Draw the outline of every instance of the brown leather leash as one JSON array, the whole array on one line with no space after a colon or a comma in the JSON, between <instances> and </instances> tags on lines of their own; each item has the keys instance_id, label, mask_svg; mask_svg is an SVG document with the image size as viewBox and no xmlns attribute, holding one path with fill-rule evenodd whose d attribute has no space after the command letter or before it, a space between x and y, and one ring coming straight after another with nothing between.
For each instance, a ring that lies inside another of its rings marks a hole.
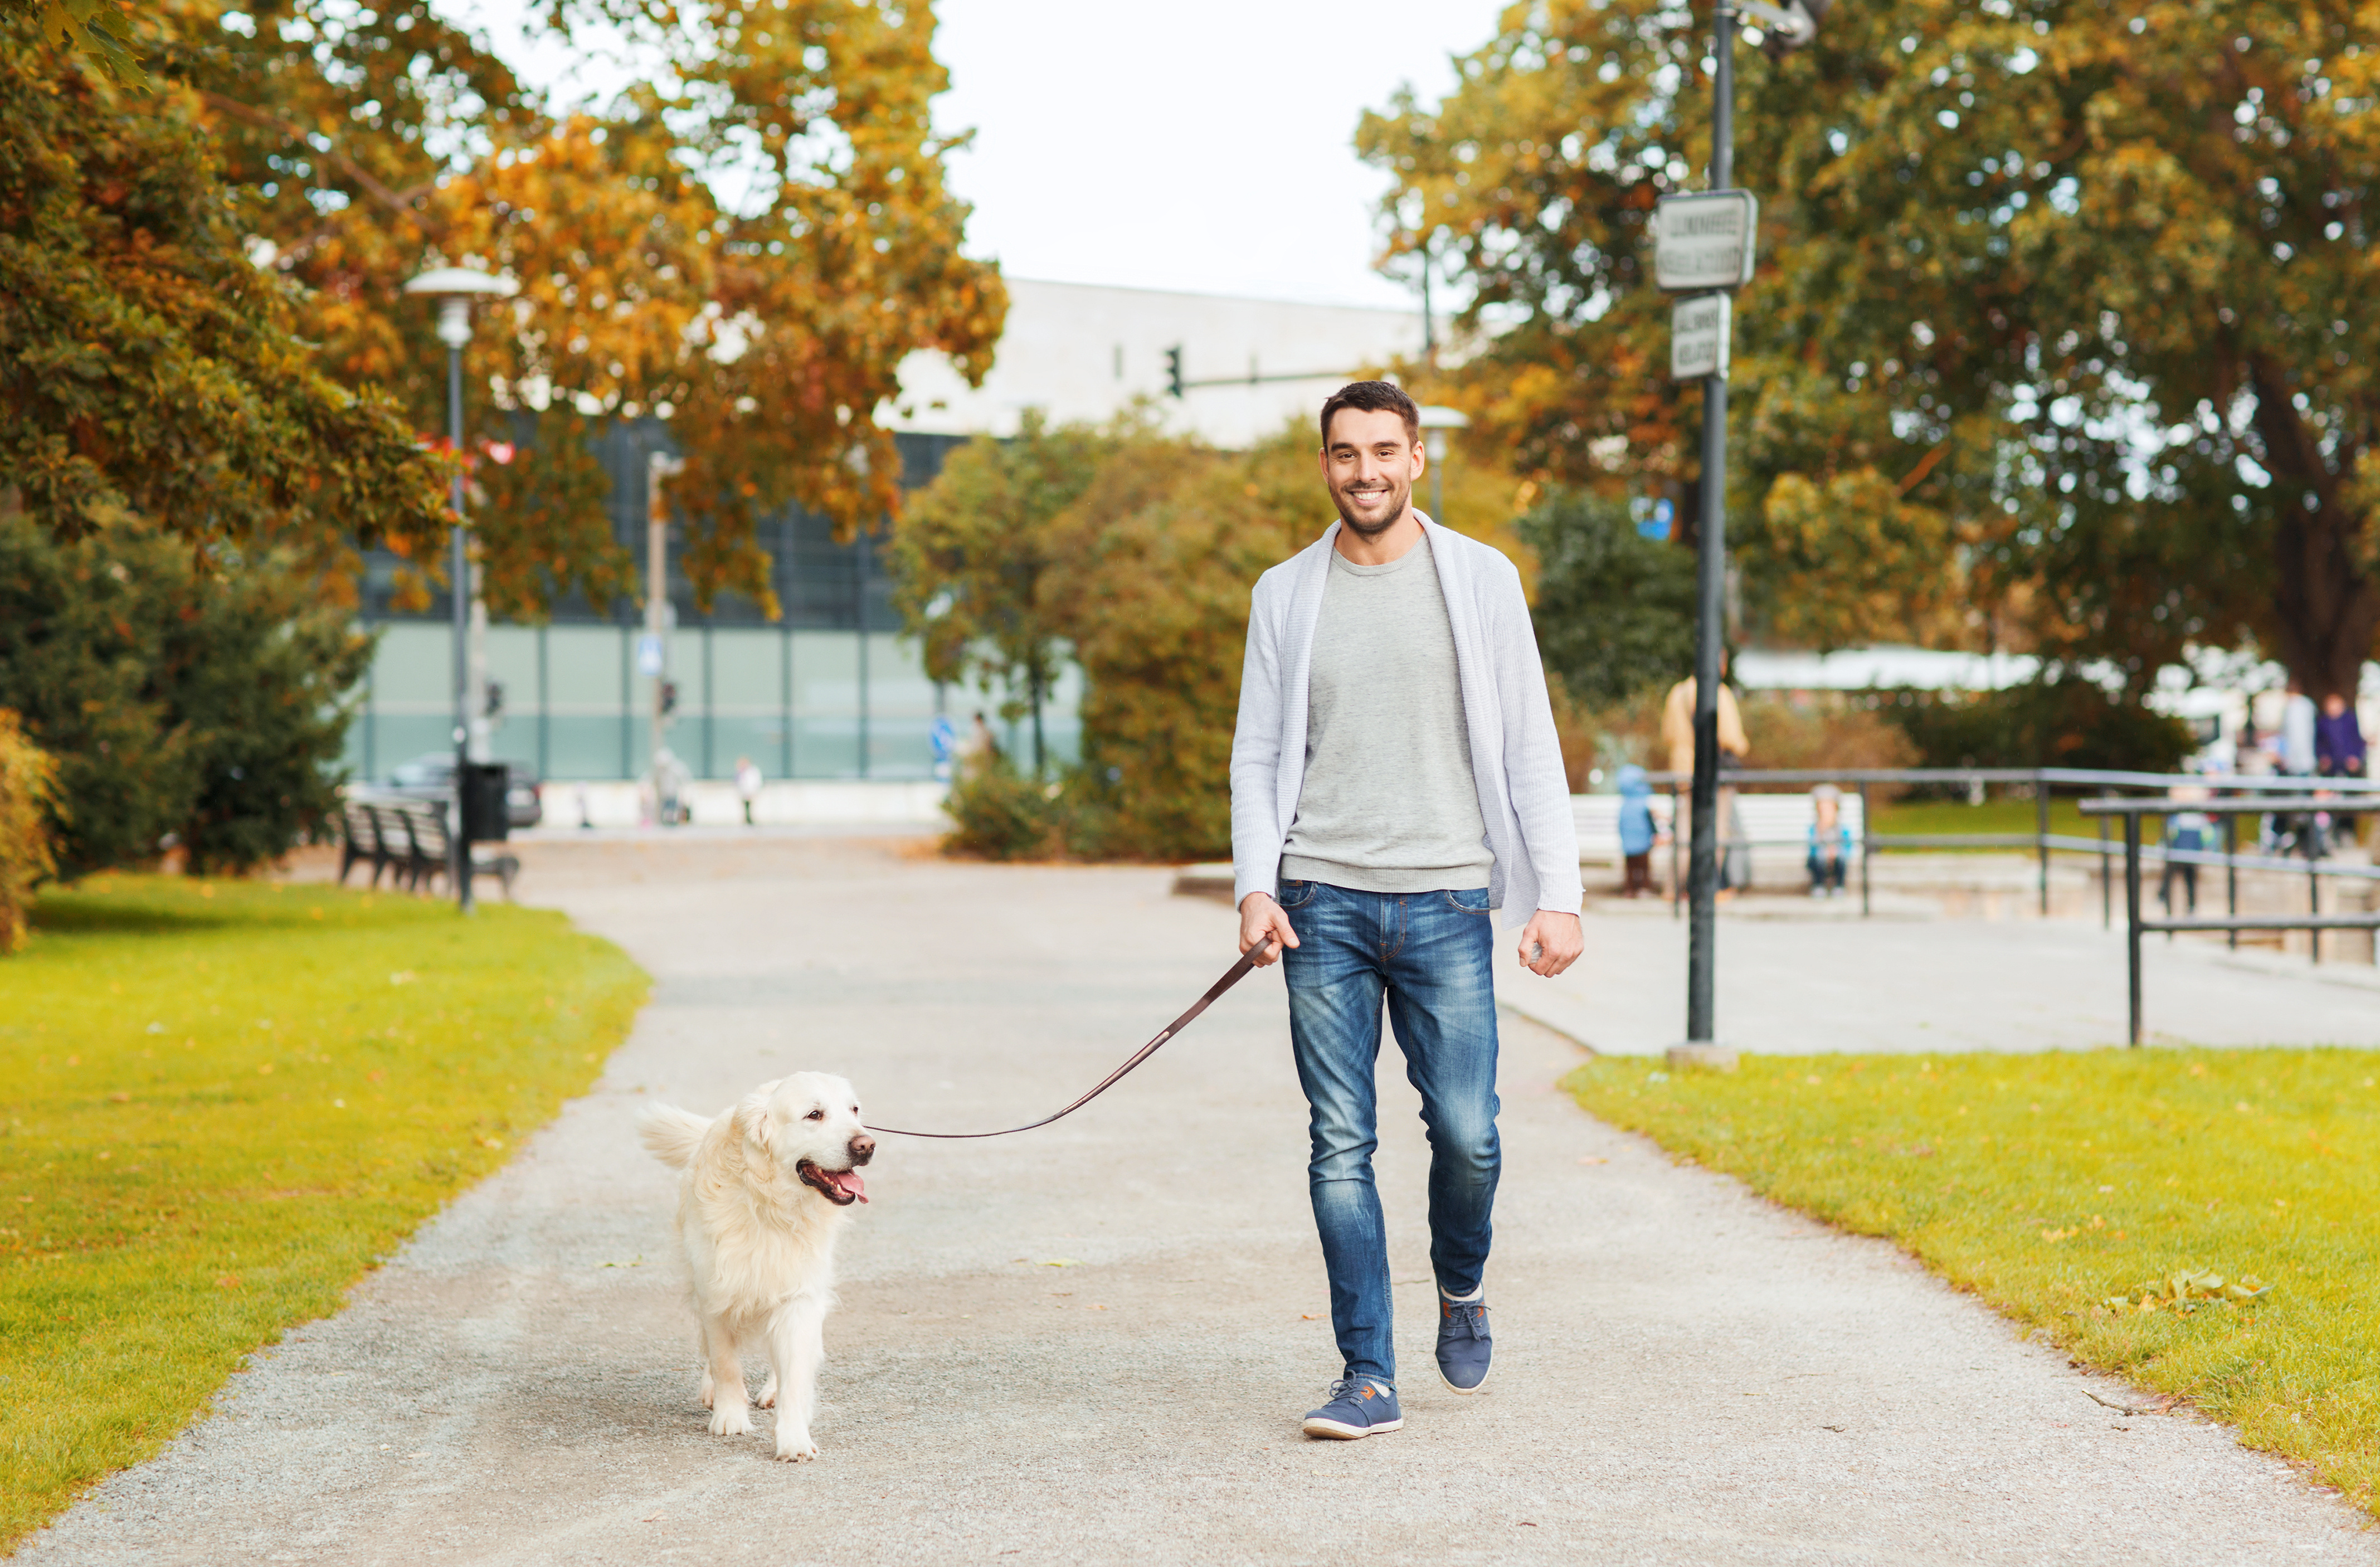
<instances>
[{"instance_id":1,"label":"brown leather leash","mask_svg":"<svg viewBox=\"0 0 2380 1567\"><path fill-rule=\"evenodd\" d=\"M1107 1091L1204 1013L1216 1001L1250 972L1274 940L1268 935L1227 970L1196 1002L1087 1092L1055 1113L1026 1125L996 1131L967 1133L936 1133L872 1126L866 1129L880 1134L944 1140L994 1137L1034 1130L1067 1116Z\"/></svg>"}]
</instances>

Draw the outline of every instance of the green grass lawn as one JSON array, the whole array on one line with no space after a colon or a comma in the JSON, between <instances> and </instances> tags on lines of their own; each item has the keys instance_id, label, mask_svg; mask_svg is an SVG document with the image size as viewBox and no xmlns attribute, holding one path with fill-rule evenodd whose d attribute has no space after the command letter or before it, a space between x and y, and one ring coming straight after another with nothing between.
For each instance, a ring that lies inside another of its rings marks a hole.
<instances>
[{"instance_id":1,"label":"green grass lawn","mask_svg":"<svg viewBox=\"0 0 2380 1567\"><path fill-rule=\"evenodd\" d=\"M152 1454L201 1409L249 1353L291 1326L337 1310L346 1291L460 1189L503 1164L511 1147L592 1082L645 998L648 980L620 952L550 914L492 905L466 922L447 904L322 887L110 876L42 896L27 949L0 962L0 1550L7 1549L97 1477Z\"/></svg>"},{"instance_id":2,"label":"green grass lawn","mask_svg":"<svg viewBox=\"0 0 2380 1567\"><path fill-rule=\"evenodd\" d=\"M1563 1084L1592 1114L1651 1137L1677 1156L1739 1177L1766 1197L1854 1232L1889 1237L1936 1271L2087 1364L2188 1402L2239 1428L2247 1443L2296 1459L2367 1510L2380 1511L2380 1056L2350 1050L2164 1050L1938 1057L1747 1057L1737 1074L1669 1074L1644 1061L1598 1058ZM2272 1287L2252 1302L2141 1306L2146 1282L2186 1270L2253 1277Z\"/></svg>"},{"instance_id":3,"label":"green grass lawn","mask_svg":"<svg viewBox=\"0 0 2380 1567\"><path fill-rule=\"evenodd\" d=\"M2036 805L2030 799L1989 799L1976 807L1957 800L1909 799L1876 803L1873 831L1879 834L1933 834L2015 833L2032 834L2037 828ZM2051 830L2054 833L2096 839L2097 821L2082 817L2076 798L2052 796ZM2028 844L2022 848L1983 852L2032 852Z\"/></svg>"}]
</instances>

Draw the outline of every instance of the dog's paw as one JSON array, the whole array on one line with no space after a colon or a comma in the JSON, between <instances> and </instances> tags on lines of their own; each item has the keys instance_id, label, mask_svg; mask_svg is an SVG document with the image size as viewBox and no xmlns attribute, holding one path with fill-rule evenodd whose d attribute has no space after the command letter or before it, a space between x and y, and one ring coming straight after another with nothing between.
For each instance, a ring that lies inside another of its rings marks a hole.
<instances>
[{"instance_id":1,"label":"dog's paw","mask_svg":"<svg viewBox=\"0 0 2380 1567\"><path fill-rule=\"evenodd\" d=\"M818 1458L820 1450L806 1431L779 1432L775 1448L775 1457L781 1461L800 1462Z\"/></svg>"},{"instance_id":2,"label":"dog's paw","mask_svg":"<svg viewBox=\"0 0 2380 1567\"><path fill-rule=\"evenodd\" d=\"M776 1374L772 1371L769 1376L757 1401L758 1406L763 1408L772 1408L776 1403L779 1383Z\"/></svg>"},{"instance_id":3,"label":"dog's paw","mask_svg":"<svg viewBox=\"0 0 2380 1567\"><path fill-rule=\"evenodd\" d=\"M720 1437L733 1437L748 1435L754 1428L748 1411L741 1406L730 1408L715 1408L709 1424L710 1434Z\"/></svg>"},{"instance_id":4,"label":"dog's paw","mask_svg":"<svg viewBox=\"0 0 2380 1567\"><path fill-rule=\"evenodd\" d=\"M700 1404L707 1409L714 1407L715 1402L715 1392L714 1380L709 1372L705 1371L701 1378L698 1395Z\"/></svg>"}]
</instances>

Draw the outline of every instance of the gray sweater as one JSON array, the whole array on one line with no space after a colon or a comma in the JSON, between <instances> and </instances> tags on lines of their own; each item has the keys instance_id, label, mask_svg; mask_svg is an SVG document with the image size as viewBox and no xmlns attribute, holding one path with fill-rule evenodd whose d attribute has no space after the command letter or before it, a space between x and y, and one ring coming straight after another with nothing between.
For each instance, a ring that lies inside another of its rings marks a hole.
<instances>
[{"instance_id":1,"label":"gray sweater","mask_svg":"<svg viewBox=\"0 0 2380 1567\"><path fill-rule=\"evenodd\" d=\"M1514 924L1538 908L1575 913L1582 898L1574 821L1540 660L1517 569L1500 552L1422 518L1454 647L1474 786L1494 865L1489 882L1491 901ZM1296 813L1305 774L1314 638L1340 524L1335 521L1314 544L1264 574L1254 590L1231 773L1235 903L1254 892L1277 893L1281 853Z\"/></svg>"},{"instance_id":2,"label":"gray sweater","mask_svg":"<svg viewBox=\"0 0 2380 1567\"><path fill-rule=\"evenodd\" d=\"M1393 563L1356 565L1333 551L1314 639L1305 778L1281 860L1281 877L1390 893L1488 887L1493 865L1472 773L1454 646L1445 600L1426 539Z\"/></svg>"}]
</instances>

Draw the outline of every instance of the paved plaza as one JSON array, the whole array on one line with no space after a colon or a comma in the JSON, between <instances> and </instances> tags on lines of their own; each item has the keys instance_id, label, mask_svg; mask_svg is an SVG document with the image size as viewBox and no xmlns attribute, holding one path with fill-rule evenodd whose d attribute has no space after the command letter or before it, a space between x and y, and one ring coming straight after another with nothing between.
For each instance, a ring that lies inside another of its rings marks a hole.
<instances>
[{"instance_id":1,"label":"paved plaza","mask_svg":"<svg viewBox=\"0 0 2380 1567\"><path fill-rule=\"evenodd\" d=\"M1502 1076L1505 1166L1489 1287L1500 1355L1487 1393L1456 1398L1432 1374L1420 1130L1393 1047L1383 1052L1383 1151L1407 1428L1357 1444L1308 1442L1296 1425L1337 1369L1304 1183L1305 1110L1291 1069L1278 971L1258 973L1110 1096L1064 1124L1017 1138L956 1144L886 1138L848 1236L811 1465L771 1463L768 1435L712 1439L695 1403L692 1326L668 1252L672 1175L636 1147L634 1114L657 1098L711 1112L759 1080L802 1067L848 1073L879 1124L970 1130L1026 1121L1074 1096L1190 1001L1232 958L1232 915L1155 869L1004 869L935 861L915 844L774 837L746 842L528 844L521 893L622 943L657 979L654 1000L599 1084L357 1289L348 1309L267 1351L162 1458L115 1477L25 1549L32 1563L1077 1562L2154 1563L2380 1563L2367 1519L2204 1421L2115 1414L2085 1394L2125 1401L1880 1243L1837 1234L1588 1118L1552 1087L1583 1052L1555 1030L1508 1014ZM1750 1049L1939 1047L2104 1042L2123 998L2095 926L1754 926L1723 929L1722 1021ZM1682 934L1664 917L1597 917L1585 965L1532 1002L1598 1044L1674 1039ZM2203 993L2163 966L2151 971L2153 1018L2232 986L2272 1039L2292 1038L2309 981L2225 968ZM2338 1030L2380 997L2332 985ZM2098 1011L2046 1037L2086 990Z\"/></svg>"}]
</instances>

